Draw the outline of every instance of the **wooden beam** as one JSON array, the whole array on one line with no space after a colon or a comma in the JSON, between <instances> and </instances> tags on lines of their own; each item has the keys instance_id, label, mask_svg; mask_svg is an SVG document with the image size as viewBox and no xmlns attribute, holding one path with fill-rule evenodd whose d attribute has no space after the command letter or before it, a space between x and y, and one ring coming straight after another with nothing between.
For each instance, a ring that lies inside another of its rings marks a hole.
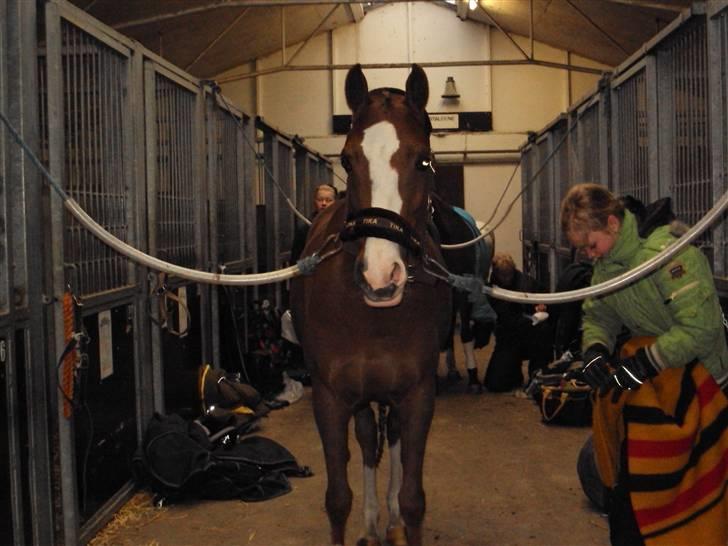
<instances>
[{"instance_id":1,"label":"wooden beam","mask_svg":"<svg viewBox=\"0 0 728 546\"><path fill-rule=\"evenodd\" d=\"M690 6L684 6L663 2L643 0L605 0L608 2L626 5L641 8L648 8L676 13L680 13L680 12Z\"/></svg>"},{"instance_id":2,"label":"wooden beam","mask_svg":"<svg viewBox=\"0 0 728 546\"><path fill-rule=\"evenodd\" d=\"M352 0L218 0L218 1L189 8L163 13L144 18L125 21L114 24L112 28L117 29L121 29L155 23L171 19L218 9L229 8L268 7L294 6L296 5L307 6L331 4L337 4L360 5L360 3ZM411 0L368 0L372 3L381 4L399 2L406 2Z\"/></svg>"},{"instance_id":3,"label":"wooden beam","mask_svg":"<svg viewBox=\"0 0 728 546\"><path fill-rule=\"evenodd\" d=\"M347 6L353 20L356 23L360 22L364 17L364 7L362 3L356 2L358 3L348 3Z\"/></svg>"},{"instance_id":4,"label":"wooden beam","mask_svg":"<svg viewBox=\"0 0 728 546\"><path fill-rule=\"evenodd\" d=\"M576 72L602 75L605 71L597 68L553 62L527 59L517 59L514 60L453 61L431 62L418 62L417 64L423 68L434 67L496 66L538 66L550 68L567 70ZM233 74L218 79L216 83L220 84L287 71L314 71L347 70L351 68L352 64L323 64L321 65L292 65L269 68L247 73ZM368 63L362 64L362 69L380 69L411 68L411 63Z\"/></svg>"},{"instance_id":5,"label":"wooden beam","mask_svg":"<svg viewBox=\"0 0 728 546\"><path fill-rule=\"evenodd\" d=\"M622 45L600 26L582 10L570 0L565 1L578 13L601 34L609 41L615 46L621 50L625 55L629 55L629 53Z\"/></svg>"},{"instance_id":6,"label":"wooden beam","mask_svg":"<svg viewBox=\"0 0 728 546\"><path fill-rule=\"evenodd\" d=\"M339 8L339 5L335 5L326 15L320 22L317 26L309 35L290 58L284 65L288 66L292 63L295 58L318 32L335 11Z\"/></svg>"},{"instance_id":7,"label":"wooden beam","mask_svg":"<svg viewBox=\"0 0 728 546\"><path fill-rule=\"evenodd\" d=\"M246 8L206 47L200 52L196 58L185 67L185 70L188 70L196 63L213 47L245 16L248 12L250 8Z\"/></svg>"},{"instance_id":8,"label":"wooden beam","mask_svg":"<svg viewBox=\"0 0 728 546\"><path fill-rule=\"evenodd\" d=\"M468 0L456 0L456 16L462 20L467 20L469 11L469 4Z\"/></svg>"},{"instance_id":9,"label":"wooden beam","mask_svg":"<svg viewBox=\"0 0 728 546\"><path fill-rule=\"evenodd\" d=\"M479 3L478 2L478 6L486 16L492 23L505 37L509 39L514 46L519 50L525 59L532 59L518 44L506 30L502 28L495 18L489 12L484 6Z\"/></svg>"}]
</instances>

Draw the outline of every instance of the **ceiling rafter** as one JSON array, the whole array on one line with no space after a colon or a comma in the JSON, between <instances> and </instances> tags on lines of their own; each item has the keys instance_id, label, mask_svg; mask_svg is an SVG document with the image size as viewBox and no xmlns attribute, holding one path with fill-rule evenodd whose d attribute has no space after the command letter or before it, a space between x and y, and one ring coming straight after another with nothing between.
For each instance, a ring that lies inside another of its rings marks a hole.
<instances>
[{"instance_id":1,"label":"ceiling rafter","mask_svg":"<svg viewBox=\"0 0 728 546\"><path fill-rule=\"evenodd\" d=\"M363 19L365 14L363 4L359 2L353 3L347 3L347 8L352 16L353 22L358 23Z\"/></svg>"},{"instance_id":2,"label":"ceiling rafter","mask_svg":"<svg viewBox=\"0 0 728 546\"><path fill-rule=\"evenodd\" d=\"M634 7L649 8L660 10L667 10L676 13L680 13L685 7L678 5L672 5L666 2L662 2L645 0L605 0L608 2L630 6Z\"/></svg>"},{"instance_id":3,"label":"ceiling rafter","mask_svg":"<svg viewBox=\"0 0 728 546\"><path fill-rule=\"evenodd\" d=\"M482 4L478 3L479 8L487 17L492 23L504 36L508 38L511 42L521 53L525 59L532 60L532 56L529 56L518 44L513 38L497 21L494 17Z\"/></svg>"},{"instance_id":4,"label":"ceiling rafter","mask_svg":"<svg viewBox=\"0 0 728 546\"><path fill-rule=\"evenodd\" d=\"M247 14L251 8L245 8L231 23L196 56L194 60L185 66L185 70L189 70L193 66L211 49Z\"/></svg>"},{"instance_id":5,"label":"ceiling rafter","mask_svg":"<svg viewBox=\"0 0 728 546\"><path fill-rule=\"evenodd\" d=\"M330 18L333 14L340 6L340 4L337 4L329 11L317 26L308 36L301 44L299 47L291 57L284 65L287 66L291 65L291 64L295 58L304 48Z\"/></svg>"},{"instance_id":6,"label":"ceiling rafter","mask_svg":"<svg viewBox=\"0 0 728 546\"><path fill-rule=\"evenodd\" d=\"M517 59L513 60L491 60L469 61L438 61L434 62L418 61L417 64L423 68L479 66L538 66L591 74L603 75L604 71L596 68L555 62L530 59ZM221 84L273 74L285 71L312 71L347 70L351 68L352 64L323 64L319 65L303 65L281 66L250 72L225 76L218 79L217 83ZM411 68L412 62L405 62L401 63L361 63L362 69L380 69Z\"/></svg>"},{"instance_id":7,"label":"ceiling rafter","mask_svg":"<svg viewBox=\"0 0 728 546\"><path fill-rule=\"evenodd\" d=\"M349 4L353 5L361 3L350 0L219 0L207 4L159 14L153 16L114 23L112 27L117 30L161 22L167 20L214 10L230 8L302 6L308 6L332 4ZM372 3L379 4L408 2L412 0L368 0Z\"/></svg>"},{"instance_id":8,"label":"ceiling rafter","mask_svg":"<svg viewBox=\"0 0 728 546\"><path fill-rule=\"evenodd\" d=\"M303 64L301 47L310 48L314 35L366 19L368 12L408 0L372 0L368 2L349 0L170 0L166 2L150 2L146 0L69 0L74 4L155 51L159 50L163 39L165 57L201 77L213 77L274 53L281 48L284 35L287 56L298 55L293 62ZM468 0L411 0L415 3L428 3L446 8L454 17L459 11L471 23L491 26L508 40L514 49L511 59L536 59L539 50L535 40L607 66L616 66L637 47L674 19L677 12L689 7L692 0L480 0L471 12ZM277 9L286 6L286 28L275 29L278 24ZM321 18L336 4L341 7L322 25ZM284 55L277 63L292 64ZM252 10L235 22L245 8Z\"/></svg>"},{"instance_id":9,"label":"ceiling rafter","mask_svg":"<svg viewBox=\"0 0 728 546\"><path fill-rule=\"evenodd\" d=\"M582 10L571 1L573 0L566 0L567 3L576 11L591 25L601 34L605 37L614 45L618 48L626 55L630 54L622 45L607 32Z\"/></svg>"}]
</instances>

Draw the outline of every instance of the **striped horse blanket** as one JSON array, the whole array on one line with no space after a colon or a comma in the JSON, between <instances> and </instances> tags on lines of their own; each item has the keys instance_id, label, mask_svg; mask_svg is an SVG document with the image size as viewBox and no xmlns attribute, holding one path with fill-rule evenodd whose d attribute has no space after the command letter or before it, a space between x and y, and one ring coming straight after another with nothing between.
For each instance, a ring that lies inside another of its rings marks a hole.
<instances>
[{"instance_id":1,"label":"striped horse blanket","mask_svg":"<svg viewBox=\"0 0 728 546\"><path fill-rule=\"evenodd\" d=\"M728 539L728 400L705 367L696 363L683 368L665 370L635 391L624 392L619 396L596 397L593 416L594 445L597 464L602 481L610 488L615 485L617 476L626 476L626 483L637 524L646 546L688 545L727 545ZM635 338L626 345L627 354L645 344L645 338ZM627 471L619 474L619 465L625 465Z\"/></svg>"}]
</instances>

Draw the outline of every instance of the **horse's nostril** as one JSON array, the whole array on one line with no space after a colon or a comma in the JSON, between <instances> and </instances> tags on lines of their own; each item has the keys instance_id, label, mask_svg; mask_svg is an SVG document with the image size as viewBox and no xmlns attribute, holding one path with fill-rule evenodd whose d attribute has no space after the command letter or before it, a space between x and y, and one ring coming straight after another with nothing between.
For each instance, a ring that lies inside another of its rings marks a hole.
<instances>
[{"instance_id":1,"label":"horse's nostril","mask_svg":"<svg viewBox=\"0 0 728 546\"><path fill-rule=\"evenodd\" d=\"M365 265L363 264L363 260L358 260L355 262L354 273L354 280L357 285L362 288L367 287L368 283L365 277L364 273L366 269Z\"/></svg>"},{"instance_id":2,"label":"horse's nostril","mask_svg":"<svg viewBox=\"0 0 728 546\"><path fill-rule=\"evenodd\" d=\"M358 275L362 275L362 277L365 271L366 273L367 267L367 261L365 257L361 256L355 262L355 273Z\"/></svg>"},{"instance_id":3,"label":"horse's nostril","mask_svg":"<svg viewBox=\"0 0 728 546\"><path fill-rule=\"evenodd\" d=\"M399 262L395 262L393 266L391 274L390 279L393 284L398 286L404 282L404 271L402 266Z\"/></svg>"}]
</instances>

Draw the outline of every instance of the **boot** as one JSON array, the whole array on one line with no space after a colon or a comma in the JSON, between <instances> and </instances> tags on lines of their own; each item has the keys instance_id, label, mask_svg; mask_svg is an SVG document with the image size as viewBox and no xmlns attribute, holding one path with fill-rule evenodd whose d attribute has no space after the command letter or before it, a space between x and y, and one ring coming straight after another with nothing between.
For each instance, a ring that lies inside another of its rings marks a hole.
<instances>
[{"instance_id":1,"label":"boot","mask_svg":"<svg viewBox=\"0 0 728 546\"><path fill-rule=\"evenodd\" d=\"M471 368L467 370L468 374L468 392L472 394L478 394L482 393L482 386L478 380L477 375L477 368Z\"/></svg>"}]
</instances>

